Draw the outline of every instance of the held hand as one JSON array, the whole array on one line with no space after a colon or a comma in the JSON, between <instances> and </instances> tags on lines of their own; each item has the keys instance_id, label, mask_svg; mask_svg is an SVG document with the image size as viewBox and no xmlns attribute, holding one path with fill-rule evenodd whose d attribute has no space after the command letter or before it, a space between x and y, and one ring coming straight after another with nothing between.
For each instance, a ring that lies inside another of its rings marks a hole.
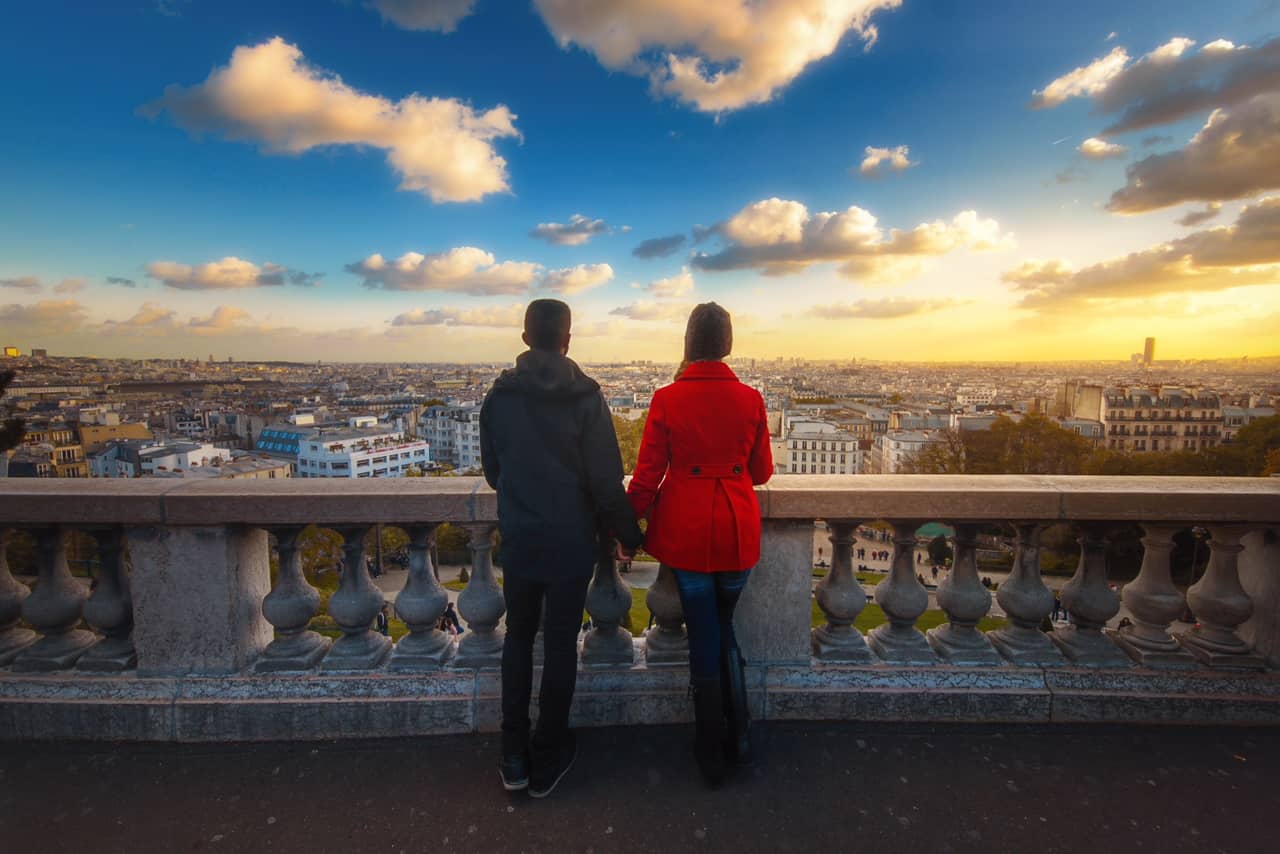
<instances>
[{"instance_id":1,"label":"held hand","mask_svg":"<svg viewBox=\"0 0 1280 854\"><path fill-rule=\"evenodd\" d=\"M634 550L628 550L619 542L615 542L614 556L617 561L628 561L633 559L635 554Z\"/></svg>"}]
</instances>

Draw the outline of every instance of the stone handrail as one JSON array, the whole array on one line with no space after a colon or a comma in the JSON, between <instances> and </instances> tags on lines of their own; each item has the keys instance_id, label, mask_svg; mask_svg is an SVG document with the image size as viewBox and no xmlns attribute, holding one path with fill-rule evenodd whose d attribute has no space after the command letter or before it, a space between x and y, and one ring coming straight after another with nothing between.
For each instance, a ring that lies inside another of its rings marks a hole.
<instances>
[{"instance_id":1,"label":"stone handrail","mask_svg":"<svg viewBox=\"0 0 1280 854\"><path fill-rule=\"evenodd\" d=\"M737 621L757 716L767 718L867 717L948 720L1055 720L1280 721L1280 584L1280 479L999 476L805 476L779 476L757 490L765 529L762 558L740 603ZM31 531L38 543L39 580L33 592L12 577L0 547L0 737L179 739L292 738L488 730L497 724L503 600L491 558L497 498L479 477L241 481L0 479L0 546L15 529ZM673 579L664 567L647 597L656 624L635 641L621 625L632 602L628 588L609 558L601 556L587 601L593 625L581 641L583 674L574 713L578 723L662 722L686 719L687 644ZM384 598L365 571L363 536L376 523L400 526L409 534L409 573L394 607L411 632L396 643L370 629ZM340 533L347 567L327 609L343 635L333 642L308 629L322 599L303 574L296 536L311 523ZM468 629L458 640L436 627L448 601L432 567L434 530L446 521L471 531L472 572L457 605ZM1071 625L1047 633L1040 630L1054 603L1039 570L1039 532L1054 522L1071 522L1080 532L1080 564L1061 594ZM924 633L915 626L930 604L912 558L917 528L932 520L954 525L954 562L935 599L949 621ZM854 626L868 599L853 570L859 525L878 520L889 524L893 566L873 595L889 621L865 635ZM976 541L980 524L1012 524L1019 544L1012 571L995 596L1009 623L993 632L977 630L993 601L976 572ZM1107 582L1107 526L1138 522L1146 534L1141 574L1117 596ZM1203 578L1183 594L1169 578L1173 533L1192 525L1210 529L1210 562ZM69 531L86 531L97 541L100 570L91 596L68 572L65 549ZM815 587L811 575L814 519L826 521L832 544L832 569ZM1170 629L1188 605L1200 621L1192 629ZM1111 630L1122 599L1132 625ZM273 589L270 579L271 536L280 566ZM810 629L814 600L827 622Z\"/></svg>"}]
</instances>

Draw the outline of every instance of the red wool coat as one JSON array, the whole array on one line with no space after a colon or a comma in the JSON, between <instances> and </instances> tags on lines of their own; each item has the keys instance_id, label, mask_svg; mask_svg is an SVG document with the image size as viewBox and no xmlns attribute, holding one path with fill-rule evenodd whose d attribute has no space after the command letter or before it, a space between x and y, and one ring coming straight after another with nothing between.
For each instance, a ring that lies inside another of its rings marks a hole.
<instances>
[{"instance_id":1,"label":"red wool coat","mask_svg":"<svg viewBox=\"0 0 1280 854\"><path fill-rule=\"evenodd\" d=\"M657 391L653 397L635 471L627 492L638 517L649 519L645 550L672 568L702 572L733 571L751 568L760 560L761 514L752 485L765 483L774 472L765 405L760 393L740 382L724 362L710 361L690 364L676 382Z\"/></svg>"}]
</instances>

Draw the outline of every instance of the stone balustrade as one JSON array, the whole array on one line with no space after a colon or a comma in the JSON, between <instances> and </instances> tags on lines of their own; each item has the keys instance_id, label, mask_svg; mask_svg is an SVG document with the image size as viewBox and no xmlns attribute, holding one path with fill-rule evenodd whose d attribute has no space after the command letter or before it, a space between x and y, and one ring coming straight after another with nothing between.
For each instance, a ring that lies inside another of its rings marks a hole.
<instances>
[{"instance_id":1,"label":"stone balustrade","mask_svg":"<svg viewBox=\"0 0 1280 854\"><path fill-rule=\"evenodd\" d=\"M1280 479L902 476L779 476L757 490L764 524L763 555L741 600L737 621L756 718L1000 721L1280 722L1280 503ZM0 480L0 547L20 529L35 538L38 575L34 590L15 579L0 548L0 737L212 741L488 731L498 726L504 602L493 560L496 496L476 477L393 480L298 480L241 482ZM622 627L633 597L610 557L603 551L587 594L592 626L583 636L574 718L578 725L687 721L687 643L673 578L664 567L646 596L654 624L639 638ZM393 611L410 629L397 643L371 629L384 598L365 570L364 537L378 523L402 527L408 536L408 574ZM340 534L346 569L326 608L340 635L332 641L310 629L323 600L304 575L298 535L312 523ZM457 607L468 629L459 639L436 628L449 600L432 566L435 529L445 521L469 530L471 567ZM948 621L923 633L917 625L931 604L913 558L918 527L933 520L953 526L954 565L935 592ZM869 600L853 569L859 525L887 522L893 566L873 595L888 620L865 635L854 625ZM1073 524L1079 539L1078 568L1061 593L1070 624L1042 632L1054 600L1040 572L1040 534L1059 521ZM980 527L994 523L1017 533L1013 568L994 596L980 582L976 559ZM1138 523L1144 533L1141 572L1117 594L1108 583L1107 534L1118 523ZM1210 531L1208 569L1184 595L1172 582L1173 535L1194 524ZM74 531L93 537L99 566L92 593L68 571L67 542ZM814 520L827 522L832 568L815 586L812 576ZM1007 622L989 633L978 630L994 600ZM1172 629L1188 605L1199 620L1191 629ZM1109 629L1123 604L1132 624ZM826 621L812 629L814 602Z\"/></svg>"}]
</instances>

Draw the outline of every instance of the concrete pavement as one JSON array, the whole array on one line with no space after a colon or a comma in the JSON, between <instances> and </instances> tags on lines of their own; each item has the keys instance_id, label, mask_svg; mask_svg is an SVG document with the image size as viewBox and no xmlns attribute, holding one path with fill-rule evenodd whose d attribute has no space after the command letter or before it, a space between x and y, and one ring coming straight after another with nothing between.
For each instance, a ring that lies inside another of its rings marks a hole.
<instances>
[{"instance_id":1,"label":"concrete pavement","mask_svg":"<svg viewBox=\"0 0 1280 854\"><path fill-rule=\"evenodd\" d=\"M714 793L699 784L689 752L691 726L584 730L577 764L549 799L538 801L501 791L496 766L496 736L459 736L378 741L199 746L147 745L6 744L0 755L0 836L5 851L76 852L433 852L751 852L834 851L1059 854L1063 852L1261 852L1274 850L1274 823L1267 820L1280 806L1280 730L1080 726L1027 727L870 725L851 723L756 724L762 756L758 767Z\"/></svg>"}]
</instances>

